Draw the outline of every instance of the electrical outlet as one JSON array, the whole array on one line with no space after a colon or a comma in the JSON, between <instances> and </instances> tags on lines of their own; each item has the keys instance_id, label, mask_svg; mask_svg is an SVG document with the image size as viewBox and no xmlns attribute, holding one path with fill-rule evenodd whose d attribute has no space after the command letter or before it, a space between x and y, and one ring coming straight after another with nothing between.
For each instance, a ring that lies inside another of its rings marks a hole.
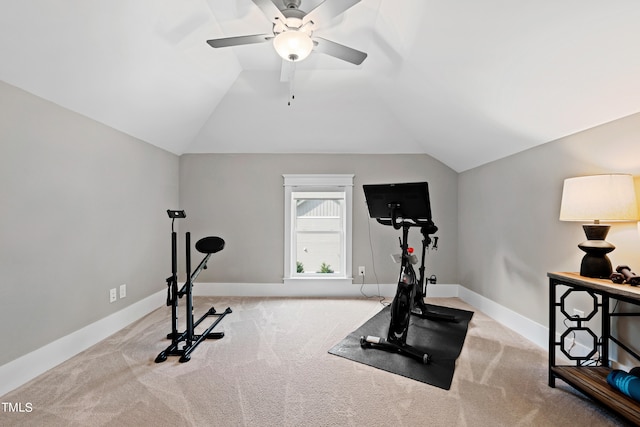
<instances>
[{"instance_id":1,"label":"electrical outlet","mask_svg":"<svg viewBox=\"0 0 640 427\"><path fill-rule=\"evenodd\" d=\"M361 276L365 276L365 266L359 266L358 269L358 275Z\"/></svg>"},{"instance_id":2,"label":"electrical outlet","mask_svg":"<svg viewBox=\"0 0 640 427\"><path fill-rule=\"evenodd\" d=\"M580 318L584 318L584 311L579 310L574 308L573 311L573 316L576 317Z\"/></svg>"},{"instance_id":3,"label":"electrical outlet","mask_svg":"<svg viewBox=\"0 0 640 427\"><path fill-rule=\"evenodd\" d=\"M112 288L111 290L110 288L110 298L109 302L112 303L116 301L117 299L117 295L116 288Z\"/></svg>"},{"instance_id":4,"label":"electrical outlet","mask_svg":"<svg viewBox=\"0 0 640 427\"><path fill-rule=\"evenodd\" d=\"M121 284L119 288L119 297L121 298L125 298L126 296L126 284Z\"/></svg>"}]
</instances>

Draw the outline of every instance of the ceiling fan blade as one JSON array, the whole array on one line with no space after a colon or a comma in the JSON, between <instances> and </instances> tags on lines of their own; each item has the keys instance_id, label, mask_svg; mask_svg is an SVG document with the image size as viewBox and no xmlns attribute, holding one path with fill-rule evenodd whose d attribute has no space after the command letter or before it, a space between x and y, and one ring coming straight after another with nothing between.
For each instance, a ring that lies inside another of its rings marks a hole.
<instances>
[{"instance_id":1,"label":"ceiling fan blade","mask_svg":"<svg viewBox=\"0 0 640 427\"><path fill-rule=\"evenodd\" d=\"M257 35L253 35L232 37L215 39L207 40L207 42L211 47L216 48L229 47L241 45L261 43L266 42L274 38L272 34L259 34Z\"/></svg>"},{"instance_id":2,"label":"ceiling fan blade","mask_svg":"<svg viewBox=\"0 0 640 427\"><path fill-rule=\"evenodd\" d=\"M276 19L282 20L282 22L287 22L285 17L277 6L270 0L252 0L255 5L259 7L267 18L272 22Z\"/></svg>"},{"instance_id":3,"label":"ceiling fan blade","mask_svg":"<svg viewBox=\"0 0 640 427\"><path fill-rule=\"evenodd\" d=\"M355 65L359 65L367 58L367 54L352 48L318 37L314 37L315 51L323 53L351 63Z\"/></svg>"},{"instance_id":4,"label":"ceiling fan blade","mask_svg":"<svg viewBox=\"0 0 640 427\"><path fill-rule=\"evenodd\" d=\"M334 18L361 1L362 0L326 0L308 13L303 18L303 25L310 21L314 21L314 23L327 22Z\"/></svg>"}]
</instances>

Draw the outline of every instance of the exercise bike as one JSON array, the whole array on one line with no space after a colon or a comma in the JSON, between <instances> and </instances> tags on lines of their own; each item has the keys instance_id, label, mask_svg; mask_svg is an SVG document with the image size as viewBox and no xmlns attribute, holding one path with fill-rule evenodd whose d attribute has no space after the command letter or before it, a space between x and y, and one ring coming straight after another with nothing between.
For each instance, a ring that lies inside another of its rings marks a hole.
<instances>
[{"instance_id":1,"label":"exercise bike","mask_svg":"<svg viewBox=\"0 0 640 427\"><path fill-rule=\"evenodd\" d=\"M363 185L370 216L383 225L392 226L397 230L402 229L400 271L396 293L391 305L391 318L387 337L364 336L359 339L362 348L374 348L406 355L425 364L429 363L431 355L406 343L411 314L428 320L456 321L455 317L430 311L424 301L426 293L425 270L425 253L433 241L433 247L437 249L437 237L432 240L430 236L438 230L431 218L430 202L427 182L416 183L375 185ZM409 250L408 241L409 230L414 227L419 227L423 237L420 276L416 275L413 265L417 260Z\"/></svg>"},{"instance_id":2,"label":"exercise bike","mask_svg":"<svg viewBox=\"0 0 640 427\"><path fill-rule=\"evenodd\" d=\"M172 307L172 331L167 335L167 339L171 339L171 344L154 359L156 363L164 362L168 356L180 356L179 363L185 363L191 359L191 354L201 342L207 339L220 339L224 337L224 332L211 332L227 314L232 313L232 309L228 307L220 314L212 307L197 320L194 320L192 291L194 283L201 271L207 268L207 263L212 255L224 249L225 242L222 238L213 236L205 237L196 242L195 249L206 255L192 274L191 271L190 232L185 233L186 259L186 273L187 279L182 288L178 289L177 264L177 235L174 229L174 220L187 217L184 210L166 210L172 221L171 229L172 275L166 279L167 285L167 298L166 305ZM178 332L178 302L181 297L186 297L186 329L182 332ZM217 316L216 320L201 334L195 334L195 328L209 316ZM178 346L184 341L183 348Z\"/></svg>"}]
</instances>

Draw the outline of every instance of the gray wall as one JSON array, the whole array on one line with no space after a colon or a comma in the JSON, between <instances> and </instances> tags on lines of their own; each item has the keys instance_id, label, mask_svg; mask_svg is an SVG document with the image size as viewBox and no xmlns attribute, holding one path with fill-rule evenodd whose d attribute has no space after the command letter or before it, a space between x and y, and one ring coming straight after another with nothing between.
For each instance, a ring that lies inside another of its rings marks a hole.
<instances>
[{"instance_id":1,"label":"gray wall","mask_svg":"<svg viewBox=\"0 0 640 427\"><path fill-rule=\"evenodd\" d=\"M0 81L0 201L2 208L0 219L0 270L3 274L0 289L0 333L3 341L0 365L45 345L165 288L164 282L170 271L169 221L164 210L178 204L178 157L149 145ZM128 297L111 304L108 299L108 290L127 283Z\"/></svg>"},{"instance_id":2,"label":"gray wall","mask_svg":"<svg viewBox=\"0 0 640 427\"><path fill-rule=\"evenodd\" d=\"M348 155L228 154L195 154L180 156L180 207L186 210L187 218L180 222L181 235L190 230L193 242L206 235L217 235L225 239L227 248L213 257L209 269L202 273L197 281L227 283L282 283L283 272L284 206L283 174L316 173L354 173L353 220L353 271L357 273L357 266L365 265L367 274L364 283L393 283L397 282L398 266L392 263L390 254L399 252L398 240L399 232L369 219L362 188L362 184L425 181L429 181L434 221L439 228L440 249L427 256L427 272L438 276L440 283L457 283L457 173L428 155ZM411 244L417 248L422 240L418 229L411 232ZM194 265L200 260L200 256L194 256ZM354 282L361 283L361 278L356 277Z\"/></svg>"},{"instance_id":3,"label":"gray wall","mask_svg":"<svg viewBox=\"0 0 640 427\"><path fill-rule=\"evenodd\" d=\"M558 215L563 178L579 175L618 172L640 175L640 113L459 174L427 155L258 155L200 154L175 156L6 84L0 82L0 199L3 207L0 225L0 325L4 343L0 365L94 322L162 289L169 272L169 221L164 211L168 208L185 208L189 217L178 222L180 235L191 230L194 242L205 235L220 235L228 242L224 252L218 253L198 281L229 283L278 283L283 276L283 173L355 173L353 224L353 269L362 264L367 268L366 283L395 283L398 271L388 255L397 252L398 232L368 219L362 184L428 180L430 185L434 220L439 227L440 249L427 257L428 274L437 274L440 283L458 283L539 323L547 325L547 270L577 271L582 254L575 245L585 239L580 224L559 222ZM611 257L614 264L628 264L638 271L640 240L634 223L614 225L608 239L618 247ZM109 305L108 289L127 283L128 297ZM410 244L418 248L421 239L417 231L412 232ZM200 260L194 250L194 264Z\"/></svg>"},{"instance_id":4,"label":"gray wall","mask_svg":"<svg viewBox=\"0 0 640 427\"><path fill-rule=\"evenodd\" d=\"M458 199L459 203L459 278L462 285L543 325L548 325L548 283L546 275L547 271L578 271L583 253L576 247L585 237L580 223L558 221L563 179L575 176L605 173L628 173L640 176L640 113L596 127L462 173L459 177ZM613 224L607 240L618 247L610 255L613 265L628 264L636 271L640 270L640 237L635 224Z\"/></svg>"}]
</instances>

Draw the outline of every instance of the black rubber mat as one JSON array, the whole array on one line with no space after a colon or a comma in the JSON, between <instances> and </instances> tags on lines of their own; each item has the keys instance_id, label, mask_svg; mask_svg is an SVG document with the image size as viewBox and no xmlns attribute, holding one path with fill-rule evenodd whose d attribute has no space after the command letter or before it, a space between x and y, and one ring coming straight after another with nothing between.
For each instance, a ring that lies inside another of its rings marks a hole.
<instances>
[{"instance_id":1,"label":"black rubber mat","mask_svg":"<svg viewBox=\"0 0 640 427\"><path fill-rule=\"evenodd\" d=\"M426 365L416 359L400 354L373 348L362 348L360 344L360 337L369 335L386 338L390 321L390 306L386 307L339 343L329 350L330 354L339 356L380 369L432 385L446 390L450 388L455 369L455 362L461 351L465 340L469 322L474 312L427 304L430 312L455 316L455 322L447 321L423 319L412 315L407 337L406 343L430 355L430 362Z\"/></svg>"}]
</instances>

